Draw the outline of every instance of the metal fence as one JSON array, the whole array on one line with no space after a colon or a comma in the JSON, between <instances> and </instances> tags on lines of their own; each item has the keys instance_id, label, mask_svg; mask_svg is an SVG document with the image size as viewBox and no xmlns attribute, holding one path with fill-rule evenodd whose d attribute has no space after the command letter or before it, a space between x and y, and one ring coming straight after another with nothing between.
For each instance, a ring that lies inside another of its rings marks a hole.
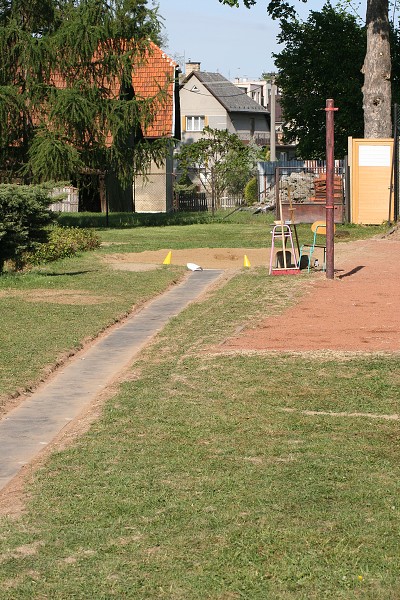
<instances>
[{"instance_id":1,"label":"metal fence","mask_svg":"<svg viewBox=\"0 0 400 600\"><path fill-rule=\"evenodd\" d=\"M316 220L325 218L326 184L326 165L324 161L279 161L275 162L264 162L258 163L258 185L260 202L276 210L277 217L280 218L280 207L282 207L283 217L288 220L292 215L296 222L311 223ZM346 218L346 200L348 187L346 180L346 161L335 161L334 188L335 222L343 222ZM289 216L289 208L294 211Z\"/></svg>"},{"instance_id":2,"label":"metal fence","mask_svg":"<svg viewBox=\"0 0 400 600\"><path fill-rule=\"evenodd\" d=\"M174 208L174 198L173 187L175 179L175 174L169 171L165 172L161 167L158 171L154 170L146 174L146 176L138 175L135 178L133 184L133 201L136 213L151 213L168 212Z\"/></svg>"}]
</instances>

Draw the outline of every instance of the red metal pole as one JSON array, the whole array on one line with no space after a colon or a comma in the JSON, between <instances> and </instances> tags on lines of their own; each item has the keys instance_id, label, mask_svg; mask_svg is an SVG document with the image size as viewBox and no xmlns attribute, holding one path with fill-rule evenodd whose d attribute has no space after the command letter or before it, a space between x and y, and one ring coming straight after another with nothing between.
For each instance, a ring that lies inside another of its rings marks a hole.
<instances>
[{"instance_id":1,"label":"red metal pole","mask_svg":"<svg viewBox=\"0 0 400 600\"><path fill-rule=\"evenodd\" d=\"M334 113L339 108L334 108L334 99L326 99L326 113L326 279L334 279Z\"/></svg>"}]
</instances>

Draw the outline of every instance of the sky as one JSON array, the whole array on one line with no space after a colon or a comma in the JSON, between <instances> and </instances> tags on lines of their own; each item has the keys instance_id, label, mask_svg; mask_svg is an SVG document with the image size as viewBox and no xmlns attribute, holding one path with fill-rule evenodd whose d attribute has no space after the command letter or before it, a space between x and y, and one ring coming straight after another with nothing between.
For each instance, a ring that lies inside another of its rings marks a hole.
<instances>
[{"instance_id":1,"label":"sky","mask_svg":"<svg viewBox=\"0 0 400 600\"><path fill-rule=\"evenodd\" d=\"M279 26L269 18L266 12L266 0L260 0L252 9L234 8L220 4L217 0L159 0L159 14L164 17L165 32L168 39L166 49L171 57L184 56L183 62L201 62L201 70L220 73L229 79L237 77L260 78L263 72L274 70L271 52L279 50L275 41Z\"/></svg>"},{"instance_id":2,"label":"sky","mask_svg":"<svg viewBox=\"0 0 400 600\"><path fill-rule=\"evenodd\" d=\"M278 23L273 21L266 12L267 0L259 0L250 10L243 7L235 8L220 4L217 0L157 0L159 7L159 13L164 19L165 34L167 38L165 49L171 57L181 64L191 61L201 63L201 70L220 73L231 80L238 78L259 79L263 72L270 72L275 70L272 54L279 52L282 47L277 44L276 39L279 29ZM301 16L306 20L309 9L318 10L324 5L324 0L309 0L306 4L295 2Z\"/></svg>"}]
</instances>

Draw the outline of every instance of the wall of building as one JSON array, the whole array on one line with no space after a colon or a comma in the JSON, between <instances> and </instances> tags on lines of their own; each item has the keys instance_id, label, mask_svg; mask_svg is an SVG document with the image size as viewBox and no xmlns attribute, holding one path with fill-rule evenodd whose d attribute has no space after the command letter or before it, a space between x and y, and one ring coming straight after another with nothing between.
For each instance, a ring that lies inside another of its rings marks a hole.
<instances>
[{"instance_id":1,"label":"wall of building","mask_svg":"<svg viewBox=\"0 0 400 600\"><path fill-rule=\"evenodd\" d=\"M351 183L351 205L350 217L352 223L372 225L394 220L394 205L391 190L393 143L393 139L355 139L349 138L349 160Z\"/></svg>"},{"instance_id":2,"label":"wall of building","mask_svg":"<svg viewBox=\"0 0 400 600\"><path fill-rule=\"evenodd\" d=\"M242 90L250 97L256 102L265 108L269 110L269 102L271 87L270 81L262 80L249 80L246 78L236 78L232 83L237 87Z\"/></svg>"},{"instance_id":3,"label":"wall of building","mask_svg":"<svg viewBox=\"0 0 400 600\"><path fill-rule=\"evenodd\" d=\"M232 113L230 114L233 129L243 141L250 141L251 138L259 145L268 145L270 142L270 134L269 127L266 116L255 113L250 115L245 113Z\"/></svg>"},{"instance_id":4,"label":"wall of building","mask_svg":"<svg viewBox=\"0 0 400 600\"><path fill-rule=\"evenodd\" d=\"M140 176L136 176L133 186L133 192L135 212L142 213L149 213L168 212L172 210L173 200L173 182L172 161L169 157L163 165L157 166L153 161L146 177Z\"/></svg>"},{"instance_id":5,"label":"wall of building","mask_svg":"<svg viewBox=\"0 0 400 600\"><path fill-rule=\"evenodd\" d=\"M195 142L202 137L202 131L196 132L190 131L186 131L186 117L191 116L201 116L205 117L205 125L215 129L224 129L233 130L230 122L227 116L227 112L224 108L197 79L191 78L182 88L180 94L181 115L182 127L182 143L191 143ZM194 86L198 91L193 90Z\"/></svg>"}]
</instances>

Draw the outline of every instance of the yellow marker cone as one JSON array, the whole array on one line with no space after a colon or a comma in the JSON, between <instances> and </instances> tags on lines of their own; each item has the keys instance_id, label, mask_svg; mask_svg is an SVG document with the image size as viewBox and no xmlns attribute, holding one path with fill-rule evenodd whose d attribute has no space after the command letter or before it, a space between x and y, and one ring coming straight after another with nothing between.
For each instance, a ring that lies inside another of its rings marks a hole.
<instances>
[{"instance_id":1,"label":"yellow marker cone","mask_svg":"<svg viewBox=\"0 0 400 600\"><path fill-rule=\"evenodd\" d=\"M171 250L167 255L163 262L164 265L169 265L171 262L172 254Z\"/></svg>"},{"instance_id":2,"label":"yellow marker cone","mask_svg":"<svg viewBox=\"0 0 400 600\"><path fill-rule=\"evenodd\" d=\"M247 255L244 255L244 265L242 266L246 267L250 267L251 265L249 259L248 260Z\"/></svg>"}]
</instances>

